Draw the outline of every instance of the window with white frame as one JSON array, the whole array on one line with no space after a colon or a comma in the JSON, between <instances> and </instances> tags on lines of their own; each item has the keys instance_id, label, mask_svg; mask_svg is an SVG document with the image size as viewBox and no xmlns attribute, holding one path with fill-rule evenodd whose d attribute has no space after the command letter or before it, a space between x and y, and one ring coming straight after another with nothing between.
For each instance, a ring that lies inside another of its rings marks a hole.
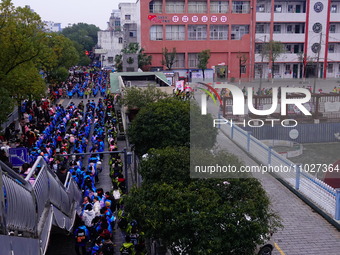
<instances>
[{"instance_id":1,"label":"window with white frame","mask_svg":"<svg viewBox=\"0 0 340 255\"><path fill-rule=\"evenodd\" d=\"M286 26L286 29L287 33L293 33L293 26L290 24Z\"/></svg>"},{"instance_id":2,"label":"window with white frame","mask_svg":"<svg viewBox=\"0 0 340 255\"><path fill-rule=\"evenodd\" d=\"M226 13L228 12L229 2L227 1L210 1L210 13Z\"/></svg>"},{"instance_id":3,"label":"window with white frame","mask_svg":"<svg viewBox=\"0 0 340 255\"><path fill-rule=\"evenodd\" d=\"M244 13L242 14L246 13L250 13L250 2L248 1L233 1L233 8L232 12L235 13Z\"/></svg>"},{"instance_id":4,"label":"window with white frame","mask_svg":"<svg viewBox=\"0 0 340 255\"><path fill-rule=\"evenodd\" d=\"M185 26L183 25L167 25L166 28L166 40L185 40Z\"/></svg>"},{"instance_id":5,"label":"window with white frame","mask_svg":"<svg viewBox=\"0 0 340 255\"><path fill-rule=\"evenodd\" d=\"M127 15L129 14L125 15L125 20L131 20L131 15Z\"/></svg>"},{"instance_id":6,"label":"window with white frame","mask_svg":"<svg viewBox=\"0 0 340 255\"><path fill-rule=\"evenodd\" d=\"M333 63L328 63L327 68L328 73L333 73L333 69L335 69L333 67Z\"/></svg>"},{"instance_id":7,"label":"window with white frame","mask_svg":"<svg viewBox=\"0 0 340 255\"><path fill-rule=\"evenodd\" d=\"M255 44L255 53L257 54L261 54L262 53L263 45L261 44Z\"/></svg>"},{"instance_id":8,"label":"window with white frame","mask_svg":"<svg viewBox=\"0 0 340 255\"><path fill-rule=\"evenodd\" d=\"M152 13L162 13L162 1L156 0L152 1L150 1L149 6L149 12Z\"/></svg>"},{"instance_id":9,"label":"window with white frame","mask_svg":"<svg viewBox=\"0 0 340 255\"><path fill-rule=\"evenodd\" d=\"M171 67L176 68L184 68L185 66L185 54L183 53L177 53L175 59L176 60L173 66Z\"/></svg>"},{"instance_id":10,"label":"window with white frame","mask_svg":"<svg viewBox=\"0 0 340 255\"><path fill-rule=\"evenodd\" d=\"M123 38L121 37L118 38L118 43L121 44L123 43Z\"/></svg>"},{"instance_id":11,"label":"window with white frame","mask_svg":"<svg viewBox=\"0 0 340 255\"><path fill-rule=\"evenodd\" d=\"M231 38L231 40L241 40L241 39L245 34L249 34L249 25L232 25Z\"/></svg>"},{"instance_id":12,"label":"window with white frame","mask_svg":"<svg viewBox=\"0 0 340 255\"><path fill-rule=\"evenodd\" d=\"M335 53L335 45L333 44L329 44L328 48L328 52L331 53Z\"/></svg>"},{"instance_id":13,"label":"window with white frame","mask_svg":"<svg viewBox=\"0 0 340 255\"><path fill-rule=\"evenodd\" d=\"M281 33L281 25L276 24L275 26L274 24L274 33Z\"/></svg>"},{"instance_id":14,"label":"window with white frame","mask_svg":"<svg viewBox=\"0 0 340 255\"><path fill-rule=\"evenodd\" d=\"M210 25L210 39L213 40L228 40L228 25Z\"/></svg>"},{"instance_id":15,"label":"window with white frame","mask_svg":"<svg viewBox=\"0 0 340 255\"><path fill-rule=\"evenodd\" d=\"M256 33L262 34L265 33L265 25L263 24L256 24Z\"/></svg>"},{"instance_id":16,"label":"window with white frame","mask_svg":"<svg viewBox=\"0 0 340 255\"><path fill-rule=\"evenodd\" d=\"M290 74L291 70L291 65L290 64L286 64L285 67L285 72L286 74Z\"/></svg>"},{"instance_id":17,"label":"window with white frame","mask_svg":"<svg viewBox=\"0 0 340 255\"><path fill-rule=\"evenodd\" d=\"M163 40L163 26L161 25L154 25L150 27L150 40Z\"/></svg>"},{"instance_id":18,"label":"window with white frame","mask_svg":"<svg viewBox=\"0 0 340 255\"><path fill-rule=\"evenodd\" d=\"M332 4L331 7L331 13L337 13L337 5L336 4Z\"/></svg>"},{"instance_id":19,"label":"window with white frame","mask_svg":"<svg viewBox=\"0 0 340 255\"><path fill-rule=\"evenodd\" d=\"M205 1L189 1L188 4L188 12L191 13L206 13L207 11L207 2Z\"/></svg>"},{"instance_id":20,"label":"window with white frame","mask_svg":"<svg viewBox=\"0 0 340 255\"><path fill-rule=\"evenodd\" d=\"M273 74L279 74L280 72L280 66L278 64L274 64L273 67Z\"/></svg>"},{"instance_id":21,"label":"window with white frame","mask_svg":"<svg viewBox=\"0 0 340 255\"><path fill-rule=\"evenodd\" d=\"M285 45L286 51L286 53L292 53L292 45L288 44Z\"/></svg>"},{"instance_id":22,"label":"window with white frame","mask_svg":"<svg viewBox=\"0 0 340 255\"><path fill-rule=\"evenodd\" d=\"M188 56L188 67L191 68L197 68L199 62L198 59L198 53L189 53Z\"/></svg>"},{"instance_id":23,"label":"window with white frame","mask_svg":"<svg viewBox=\"0 0 340 255\"><path fill-rule=\"evenodd\" d=\"M260 13L264 13L265 11L265 4L261 3L259 4L257 4L256 9L256 11Z\"/></svg>"},{"instance_id":24,"label":"window with white frame","mask_svg":"<svg viewBox=\"0 0 340 255\"><path fill-rule=\"evenodd\" d=\"M289 4L287 10L288 8L288 13L294 13L294 8L292 4Z\"/></svg>"},{"instance_id":25,"label":"window with white frame","mask_svg":"<svg viewBox=\"0 0 340 255\"><path fill-rule=\"evenodd\" d=\"M330 24L329 31L331 33L336 33L336 25L334 24Z\"/></svg>"},{"instance_id":26,"label":"window with white frame","mask_svg":"<svg viewBox=\"0 0 340 255\"><path fill-rule=\"evenodd\" d=\"M189 25L188 28L188 39L191 40L206 40L207 38L207 26L205 25Z\"/></svg>"},{"instance_id":27,"label":"window with white frame","mask_svg":"<svg viewBox=\"0 0 340 255\"><path fill-rule=\"evenodd\" d=\"M276 4L278 5L274 5L274 12L279 13L283 12L282 11L282 5L280 4Z\"/></svg>"},{"instance_id":28,"label":"window with white frame","mask_svg":"<svg viewBox=\"0 0 340 255\"><path fill-rule=\"evenodd\" d=\"M179 0L177 1L166 1L166 13L184 13L185 7L185 2L183 0Z\"/></svg>"},{"instance_id":29,"label":"window with white frame","mask_svg":"<svg viewBox=\"0 0 340 255\"><path fill-rule=\"evenodd\" d=\"M240 73L242 74L246 74L246 65L241 65L240 68Z\"/></svg>"}]
</instances>

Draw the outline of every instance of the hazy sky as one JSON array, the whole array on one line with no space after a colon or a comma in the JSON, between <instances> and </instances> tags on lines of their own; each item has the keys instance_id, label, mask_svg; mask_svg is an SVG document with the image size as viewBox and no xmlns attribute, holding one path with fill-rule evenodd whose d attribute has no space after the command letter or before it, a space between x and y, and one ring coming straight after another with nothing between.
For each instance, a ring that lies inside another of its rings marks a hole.
<instances>
[{"instance_id":1,"label":"hazy sky","mask_svg":"<svg viewBox=\"0 0 340 255\"><path fill-rule=\"evenodd\" d=\"M130 0L58 0L54 1L48 0L11 0L15 7L29 5L35 12L39 14L43 21L52 21L58 23L62 23L61 26L64 27L69 23L77 23L81 22L90 24L94 24L103 30L107 28L107 22L109 21L110 15L113 9L118 9L118 4L122 2L137 2Z\"/></svg>"}]
</instances>

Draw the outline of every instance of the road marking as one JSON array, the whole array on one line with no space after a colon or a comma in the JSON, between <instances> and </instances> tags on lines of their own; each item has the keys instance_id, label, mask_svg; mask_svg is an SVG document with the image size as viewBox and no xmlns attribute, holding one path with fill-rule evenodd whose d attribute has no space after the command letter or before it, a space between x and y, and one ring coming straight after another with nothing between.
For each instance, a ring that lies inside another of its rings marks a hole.
<instances>
[{"instance_id":1,"label":"road marking","mask_svg":"<svg viewBox=\"0 0 340 255\"><path fill-rule=\"evenodd\" d=\"M277 243L274 243L275 248L278 250L281 255L285 255L285 254L278 245Z\"/></svg>"}]
</instances>

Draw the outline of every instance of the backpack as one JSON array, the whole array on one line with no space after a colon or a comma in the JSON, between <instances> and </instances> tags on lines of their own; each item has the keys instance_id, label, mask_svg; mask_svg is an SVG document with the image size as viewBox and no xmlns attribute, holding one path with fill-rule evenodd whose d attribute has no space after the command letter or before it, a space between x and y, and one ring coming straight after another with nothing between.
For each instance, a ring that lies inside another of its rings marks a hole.
<instances>
[{"instance_id":1,"label":"backpack","mask_svg":"<svg viewBox=\"0 0 340 255\"><path fill-rule=\"evenodd\" d=\"M113 255L114 253L114 246L112 242L104 242L102 248L103 255Z\"/></svg>"},{"instance_id":2,"label":"backpack","mask_svg":"<svg viewBox=\"0 0 340 255\"><path fill-rule=\"evenodd\" d=\"M117 200L121 199L120 198L120 194L119 190L114 190L113 193L114 198Z\"/></svg>"},{"instance_id":3,"label":"backpack","mask_svg":"<svg viewBox=\"0 0 340 255\"><path fill-rule=\"evenodd\" d=\"M86 241L86 233L84 229L83 228L79 228L76 235L76 242L79 243L85 243Z\"/></svg>"},{"instance_id":4,"label":"backpack","mask_svg":"<svg viewBox=\"0 0 340 255\"><path fill-rule=\"evenodd\" d=\"M131 255L132 253L132 247L134 246L130 246L128 247L122 246L120 250L121 254L122 255Z\"/></svg>"}]
</instances>

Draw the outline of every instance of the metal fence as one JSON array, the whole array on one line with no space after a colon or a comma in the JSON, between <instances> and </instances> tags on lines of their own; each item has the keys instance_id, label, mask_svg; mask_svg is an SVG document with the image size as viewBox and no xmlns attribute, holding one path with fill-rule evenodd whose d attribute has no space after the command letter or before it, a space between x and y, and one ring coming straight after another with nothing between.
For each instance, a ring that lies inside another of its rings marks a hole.
<instances>
[{"instance_id":1,"label":"metal fence","mask_svg":"<svg viewBox=\"0 0 340 255\"><path fill-rule=\"evenodd\" d=\"M248 132L235 125L228 123L219 127L223 133L224 133L246 151L255 158L263 165L268 167L276 176L278 178L282 179L291 186L311 201L322 210L336 220L340 220L340 193L338 189L335 189L308 173L302 170L300 166L295 164L271 149L271 148L259 141Z\"/></svg>"},{"instance_id":2,"label":"metal fence","mask_svg":"<svg viewBox=\"0 0 340 255\"><path fill-rule=\"evenodd\" d=\"M32 254L36 255L41 254L45 254L49 239L50 232L53 225L68 231L72 229L77 212L81 206L82 194L77 185L70 175L68 175L65 184L61 183L57 176L49 167L43 158L39 156L26 178L24 179L0 161L0 187L3 191L0 195L0 240L4 240L4 236L13 235L8 237L10 243L14 240L21 240L31 247L32 252L28 249L17 250L11 245L1 246L1 254ZM39 250L37 253L37 246Z\"/></svg>"}]
</instances>

